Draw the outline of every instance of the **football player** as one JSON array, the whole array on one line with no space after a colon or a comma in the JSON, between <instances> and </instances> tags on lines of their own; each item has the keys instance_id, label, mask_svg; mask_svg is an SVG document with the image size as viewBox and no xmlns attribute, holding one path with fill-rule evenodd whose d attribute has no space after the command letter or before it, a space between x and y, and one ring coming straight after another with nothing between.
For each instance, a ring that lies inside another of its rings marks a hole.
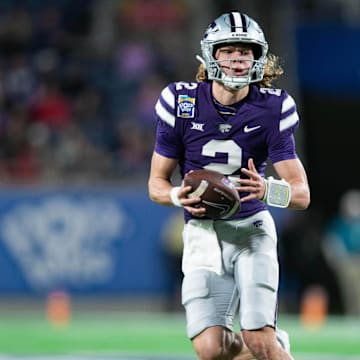
<instances>
[{"instance_id":1,"label":"football player","mask_svg":"<svg viewBox=\"0 0 360 360\"><path fill-rule=\"evenodd\" d=\"M295 101L286 91L272 87L272 81L283 72L277 57L268 53L268 44L260 27L251 17L239 12L230 12L222 15L209 25L201 41L202 57L197 57L201 62L195 83L179 82L169 84L162 92L155 108L157 123L156 141L152 159L149 180L149 197L158 204L183 206L186 222L183 233L184 247L182 265L184 276L182 287L182 302L186 310L187 333L199 358L204 360L215 359L292 359L286 333L277 328L277 310L279 271L276 228L267 206L272 206L302 210L309 206L310 194L305 170L295 150L294 132L299 122ZM197 206L201 198L188 198L187 195L192 189L183 185L175 186L170 179L178 166L182 177L191 170L198 169L214 170L226 175L235 183L241 198L241 209L229 219L215 221L207 217L205 209ZM278 178L264 178L267 159L271 161ZM239 319L240 333L234 333L233 324L235 317Z\"/></svg>"}]
</instances>

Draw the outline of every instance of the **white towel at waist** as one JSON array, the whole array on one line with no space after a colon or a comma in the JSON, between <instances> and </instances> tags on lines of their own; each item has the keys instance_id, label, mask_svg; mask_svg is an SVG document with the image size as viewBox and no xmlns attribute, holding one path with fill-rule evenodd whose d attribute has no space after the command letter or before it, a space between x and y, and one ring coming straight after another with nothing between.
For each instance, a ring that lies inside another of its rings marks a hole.
<instances>
[{"instance_id":1,"label":"white towel at waist","mask_svg":"<svg viewBox=\"0 0 360 360\"><path fill-rule=\"evenodd\" d=\"M183 235L184 247L183 251L182 268L183 272L185 275L190 272L199 269L206 269L214 272L220 275L223 274L222 258L221 249L216 233L213 226L213 220L195 220L191 220L185 225Z\"/></svg>"}]
</instances>

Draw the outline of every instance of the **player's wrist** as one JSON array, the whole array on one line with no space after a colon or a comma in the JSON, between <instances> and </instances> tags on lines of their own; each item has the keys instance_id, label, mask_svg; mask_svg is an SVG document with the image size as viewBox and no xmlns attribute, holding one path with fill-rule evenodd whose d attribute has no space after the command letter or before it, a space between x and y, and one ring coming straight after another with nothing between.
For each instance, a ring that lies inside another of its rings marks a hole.
<instances>
[{"instance_id":1,"label":"player's wrist","mask_svg":"<svg viewBox=\"0 0 360 360\"><path fill-rule=\"evenodd\" d=\"M265 191L264 195L262 199L263 202L270 206L283 208L287 208L289 206L291 198L291 187L289 183L283 179L279 180L269 176L266 180L264 177L265 187Z\"/></svg>"},{"instance_id":2,"label":"player's wrist","mask_svg":"<svg viewBox=\"0 0 360 360\"><path fill-rule=\"evenodd\" d=\"M266 178L262 178L264 185L264 193L262 199L261 197L261 201L266 203L267 194L268 188L268 182Z\"/></svg>"},{"instance_id":3,"label":"player's wrist","mask_svg":"<svg viewBox=\"0 0 360 360\"><path fill-rule=\"evenodd\" d=\"M183 207L179 198L178 195L181 188L180 186L176 186L172 188L170 192L170 198L174 206L181 207Z\"/></svg>"}]
</instances>

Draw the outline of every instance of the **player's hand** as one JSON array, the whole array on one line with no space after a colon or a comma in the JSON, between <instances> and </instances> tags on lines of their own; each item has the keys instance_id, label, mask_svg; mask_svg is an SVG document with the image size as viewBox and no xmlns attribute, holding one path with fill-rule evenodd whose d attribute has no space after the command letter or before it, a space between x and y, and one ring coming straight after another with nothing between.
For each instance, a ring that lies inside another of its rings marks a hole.
<instances>
[{"instance_id":1,"label":"player's hand","mask_svg":"<svg viewBox=\"0 0 360 360\"><path fill-rule=\"evenodd\" d=\"M238 179L237 182L241 185L236 189L240 192L245 193L249 193L246 197L241 198L241 202L244 202L255 199L262 200L264 197L266 189L266 184L264 179L259 174L255 166L252 157L248 161L248 168L241 168L241 172L249 178L247 179Z\"/></svg>"},{"instance_id":2,"label":"player's hand","mask_svg":"<svg viewBox=\"0 0 360 360\"><path fill-rule=\"evenodd\" d=\"M206 210L204 207L196 207L201 201L200 197L190 198L187 197L188 193L192 192L192 187L190 186L184 186L184 184L182 184L180 189L178 193L178 197L180 201L183 206L188 212L194 216L201 217L205 216Z\"/></svg>"}]
</instances>

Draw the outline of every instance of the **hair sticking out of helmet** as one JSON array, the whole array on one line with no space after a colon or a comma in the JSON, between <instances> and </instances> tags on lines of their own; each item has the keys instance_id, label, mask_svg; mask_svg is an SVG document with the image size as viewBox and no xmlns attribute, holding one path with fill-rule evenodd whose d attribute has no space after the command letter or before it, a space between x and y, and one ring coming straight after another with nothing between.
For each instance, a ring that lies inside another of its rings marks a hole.
<instances>
[{"instance_id":1,"label":"hair sticking out of helmet","mask_svg":"<svg viewBox=\"0 0 360 360\"><path fill-rule=\"evenodd\" d=\"M202 57L196 56L199 61L203 63L207 71L209 80L215 80L221 82L226 86L233 89L240 89L252 83L261 81L264 75L264 70L268 48L268 45L266 41L262 30L254 20L245 14L238 12L231 12L222 15L209 25L201 41L201 45ZM253 50L254 54L254 58L251 62L251 67L246 75L239 76L227 75L220 65L215 56L216 50L222 46L234 44L235 43L242 43L250 46Z\"/></svg>"}]
</instances>

